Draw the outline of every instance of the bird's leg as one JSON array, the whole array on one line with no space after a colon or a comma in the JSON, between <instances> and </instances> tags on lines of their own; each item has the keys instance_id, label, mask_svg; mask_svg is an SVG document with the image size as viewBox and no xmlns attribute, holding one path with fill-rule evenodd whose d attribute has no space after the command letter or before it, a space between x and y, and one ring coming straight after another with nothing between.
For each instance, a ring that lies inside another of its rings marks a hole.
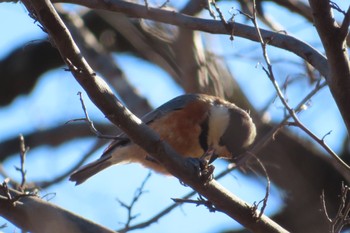
<instances>
[{"instance_id":1,"label":"bird's leg","mask_svg":"<svg viewBox=\"0 0 350 233\"><path fill-rule=\"evenodd\" d=\"M215 161L218 157L218 155L216 154L214 149L208 149L200 158L200 159L205 161L207 164L208 165Z\"/></svg>"},{"instance_id":2,"label":"bird's leg","mask_svg":"<svg viewBox=\"0 0 350 233\"><path fill-rule=\"evenodd\" d=\"M188 158L188 161L193 165L194 165L197 170L197 174L205 184L212 180L213 178L213 172L215 168L214 165L211 165L212 162L218 157L214 150L215 149L209 149L199 158Z\"/></svg>"},{"instance_id":3,"label":"bird's leg","mask_svg":"<svg viewBox=\"0 0 350 233\"><path fill-rule=\"evenodd\" d=\"M194 166L197 171L197 176L206 184L213 179L213 174L215 167L211 164L217 157L218 159L218 155L216 154L214 149L208 149L201 157L197 158L187 158L190 164ZM148 161L159 165L159 161L150 155L147 155L144 159Z\"/></svg>"},{"instance_id":4,"label":"bird's leg","mask_svg":"<svg viewBox=\"0 0 350 233\"><path fill-rule=\"evenodd\" d=\"M211 164L218 156L215 152L215 150L210 148L201 156L199 160L202 166L201 169L201 177L205 182L206 183L210 181L214 178L213 175L213 171L214 173L215 166Z\"/></svg>"}]
</instances>

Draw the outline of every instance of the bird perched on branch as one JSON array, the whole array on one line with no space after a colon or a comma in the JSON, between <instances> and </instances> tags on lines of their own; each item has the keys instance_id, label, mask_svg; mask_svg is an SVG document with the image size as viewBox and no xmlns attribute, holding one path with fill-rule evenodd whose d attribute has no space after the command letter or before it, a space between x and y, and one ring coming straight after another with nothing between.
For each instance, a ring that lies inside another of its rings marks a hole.
<instances>
[{"instance_id":1,"label":"bird perched on branch","mask_svg":"<svg viewBox=\"0 0 350 233\"><path fill-rule=\"evenodd\" d=\"M251 145L256 135L256 128L251 118L248 113L234 104L217 97L201 94L186 94L175 98L169 101L158 108L150 112L142 117L143 122L159 134L160 138L170 144L181 156L192 158L200 158L210 151L211 157L210 162L214 161L217 157L231 159L243 152ZM153 158L145 151L137 145L132 142L125 134L121 134L119 138L113 141L107 148L99 159L91 163L84 166L76 171L70 176L70 180L76 182L77 185L82 183L92 176L111 165L137 162L158 172L168 174L167 170L157 160Z\"/></svg>"}]
</instances>

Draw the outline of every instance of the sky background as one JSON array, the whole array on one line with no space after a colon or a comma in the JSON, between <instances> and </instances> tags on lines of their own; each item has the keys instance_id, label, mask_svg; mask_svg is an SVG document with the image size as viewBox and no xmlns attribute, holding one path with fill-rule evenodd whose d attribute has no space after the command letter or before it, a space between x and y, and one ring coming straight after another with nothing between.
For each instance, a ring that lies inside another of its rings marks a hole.
<instances>
[{"instance_id":1,"label":"sky background","mask_svg":"<svg viewBox=\"0 0 350 233\"><path fill-rule=\"evenodd\" d=\"M150 171L134 164L109 168L78 187L67 180L41 191L41 195L51 202L112 229L119 229L126 220L126 211L118 204L118 199L129 204L135 192ZM82 117L83 114L77 92L82 90L71 75L61 68L44 75L30 94L16 98L9 106L0 108L0 140L63 124L69 120ZM256 56L260 49L260 45L236 37L232 43L227 36L217 36L202 34L208 49L224 57L245 92L258 110L264 109L276 93L259 65L261 58ZM183 92L164 71L144 61L125 54L117 54L115 58L131 82L141 94L145 95L154 107L158 106ZM150 227L132 232L161 232L174 233L184 229L188 232L218 232L222 230L240 227L233 220L221 213L210 213L203 207L195 207L191 205L184 205ZM66 169L94 144L94 139L84 139L71 142L57 148L46 146L30 150L26 163L28 181L54 177ZM20 4L0 3L0 26L3 33L0 37L0 59L2 59L14 49L45 38L45 35L29 16L24 6ZM337 109L327 88L323 88L313 99L310 109L301 114L300 118L319 138L331 131L331 135L327 136L326 141L336 152L340 150L339 138L343 138L345 134L344 126ZM136 205L134 214L140 214L135 223L147 219L174 202L169 198L179 198L191 191L188 187L181 186L176 178L153 174L145 187L147 191ZM237 196L250 203L261 200L265 191L265 180L256 181L235 171L232 174L219 181ZM318 48L322 47L313 28L305 28L307 24L303 18L295 17L291 20L285 16L290 14L272 4L267 4L266 12L273 12L271 16L291 33ZM299 58L288 52L269 47L269 51L279 81L283 81L287 76L298 77L302 71ZM288 88L288 98L293 107L311 90L307 81L302 79ZM283 207L281 199L286 194L273 187L268 204L267 214L271 215ZM4 162L6 172L16 179L21 177L14 167L19 165L19 156ZM90 116L94 121L107 122L99 110L90 103L85 94L85 100ZM280 102L276 101L267 111L275 122L283 118ZM216 161L216 174L225 168L225 163ZM9 224L2 232L18 232L15 226ZM285 59L295 61L295 64L278 66ZM345 10L347 1L335 1ZM302 138L306 136L298 130L291 129ZM237 16L237 22L246 22L242 16ZM89 160L99 158L102 149ZM0 218L0 225L7 223L5 219Z\"/></svg>"}]
</instances>

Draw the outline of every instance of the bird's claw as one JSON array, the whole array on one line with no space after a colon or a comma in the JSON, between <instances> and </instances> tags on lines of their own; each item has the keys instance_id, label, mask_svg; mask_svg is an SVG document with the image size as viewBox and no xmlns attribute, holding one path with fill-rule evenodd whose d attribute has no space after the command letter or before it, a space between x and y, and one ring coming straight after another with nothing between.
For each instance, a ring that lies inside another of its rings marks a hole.
<instances>
[{"instance_id":1,"label":"bird's claw","mask_svg":"<svg viewBox=\"0 0 350 233\"><path fill-rule=\"evenodd\" d=\"M208 161L202 158L187 158L187 160L191 165L195 167L196 173L197 176L206 184L213 179L213 174L215 167L215 166L208 163Z\"/></svg>"}]
</instances>

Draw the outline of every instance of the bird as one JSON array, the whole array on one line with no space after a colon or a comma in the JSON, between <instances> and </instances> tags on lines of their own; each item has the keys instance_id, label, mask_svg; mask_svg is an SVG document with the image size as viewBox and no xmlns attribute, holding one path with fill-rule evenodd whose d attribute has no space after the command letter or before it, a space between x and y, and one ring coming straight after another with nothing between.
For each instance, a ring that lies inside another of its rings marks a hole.
<instances>
[{"instance_id":1,"label":"bird","mask_svg":"<svg viewBox=\"0 0 350 233\"><path fill-rule=\"evenodd\" d=\"M248 147L252 144L256 136L256 127L249 113L230 102L218 97L204 94L183 94L169 101L143 116L142 121L159 134L160 138L168 143L177 153L186 158L199 158L208 153L212 155L211 162L217 158L232 159L246 151ZM139 163L161 174L170 175L166 168L140 147L129 139L125 133L120 133L109 145L105 150L100 158L82 167L71 174L70 179L78 185L84 182L91 177L108 167L119 164L135 163Z\"/></svg>"}]
</instances>

